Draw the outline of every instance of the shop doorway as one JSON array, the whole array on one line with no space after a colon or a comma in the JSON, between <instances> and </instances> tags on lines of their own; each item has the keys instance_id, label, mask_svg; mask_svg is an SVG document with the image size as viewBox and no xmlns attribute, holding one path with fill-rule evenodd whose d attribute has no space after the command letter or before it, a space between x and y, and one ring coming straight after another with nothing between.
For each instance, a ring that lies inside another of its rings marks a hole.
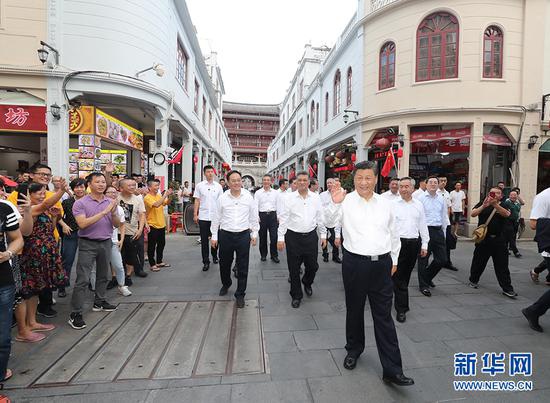
<instances>
[{"instance_id":1,"label":"shop doorway","mask_svg":"<svg viewBox=\"0 0 550 403\"><path fill-rule=\"evenodd\" d=\"M540 147L539 152L538 168L537 185L537 194L550 187L550 140L546 140L546 142Z\"/></svg>"}]
</instances>

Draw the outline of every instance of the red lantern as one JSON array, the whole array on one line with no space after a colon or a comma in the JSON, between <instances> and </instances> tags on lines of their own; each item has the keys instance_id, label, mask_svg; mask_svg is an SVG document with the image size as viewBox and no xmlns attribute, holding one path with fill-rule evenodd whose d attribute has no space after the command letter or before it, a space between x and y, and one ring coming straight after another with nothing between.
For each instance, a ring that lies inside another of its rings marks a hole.
<instances>
[{"instance_id":1,"label":"red lantern","mask_svg":"<svg viewBox=\"0 0 550 403\"><path fill-rule=\"evenodd\" d=\"M357 158L356 155L356 153L352 153L351 156L351 161L355 163Z\"/></svg>"},{"instance_id":2,"label":"red lantern","mask_svg":"<svg viewBox=\"0 0 550 403\"><path fill-rule=\"evenodd\" d=\"M390 142L387 138L380 138L375 141L375 146L382 150L384 150L388 149L391 143Z\"/></svg>"},{"instance_id":3,"label":"red lantern","mask_svg":"<svg viewBox=\"0 0 550 403\"><path fill-rule=\"evenodd\" d=\"M336 154L336 158L341 159L343 159L345 157L346 153L343 151L338 151Z\"/></svg>"},{"instance_id":4,"label":"red lantern","mask_svg":"<svg viewBox=\"0 0 550 403\"><path fill-rule=\"evenodd\" d=\"M329 164L333 163L335 159L335 157L331 155L325 157L325 162Z\"/></svg>"},{"instance_id":5,"label":"red lantern","mask_svg":"<svg viewBox=\"0 0 550 403\"><path fill-rule=\"evenodd\" d=\"M401 148L400 147L397 151L397 156L398 158L402 158L403 156L403 149Z\"/></svg>"},{"instance_id":6,"label":"red lantern","mask_svg":"<svg viewBox=\"0 0 550 403\"><path fill-rule=\"evenodd\" d=\"M318 172L317 171L318 165L316 162L314 165L313 163L313 167L314 171Z\"/></svg>"},{"instance_id":7,"label":"red lantern","mask_svg":"<svg viewBox=\"0 0 550 403\"><path fill-rule=\"evenodd\" d=\"M198 163L198 159L199 160L198 156L195 155L193 158L193 161L195 164Z\"/></svg>"}]
</instances>

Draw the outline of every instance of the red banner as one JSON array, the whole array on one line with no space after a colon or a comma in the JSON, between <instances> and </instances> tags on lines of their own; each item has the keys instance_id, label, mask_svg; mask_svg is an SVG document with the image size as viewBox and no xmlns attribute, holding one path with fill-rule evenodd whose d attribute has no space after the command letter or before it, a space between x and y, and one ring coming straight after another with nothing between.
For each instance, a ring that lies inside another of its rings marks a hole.
<instances>
[{"instance_id":1,"label":"red banner","mask_svg":"<svg viewBox=\"0 0 550 403\"><path fill-rule=\"evenodd\" d=\"M483 136L483 143L486 144L501 146L510 146L513 144L512 143L505 134L492 134L484 133Z\"/></svg>"},{"instance_id":2,"label":"red banner","mask_svg":"<svg viewBox=\"0 0 550 403\"><path fill-rule=\"evenodd\" d=\"M0 105L0 131L21 132L47 133L46 116L46 106L7 105Z\"/></svg>"},{"instance_id":3,"label":"red banner","mask_svg":"<svg viewBox=\"0 0 550 403\"><path fill-rule=\"evenodd\" d=\"M469 127L461 129L455 129L443 131L439 131L421 132L411 133L410 138L410 143L423 142L429 142L445 140L454 140L468 138L470 137L471 131Z\"/></svg>"}]
</instances>

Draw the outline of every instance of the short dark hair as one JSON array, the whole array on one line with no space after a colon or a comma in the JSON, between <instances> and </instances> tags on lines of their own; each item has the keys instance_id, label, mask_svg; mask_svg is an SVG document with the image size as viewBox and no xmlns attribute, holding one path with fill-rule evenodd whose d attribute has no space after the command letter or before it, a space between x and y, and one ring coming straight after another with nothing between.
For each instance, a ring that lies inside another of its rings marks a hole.
<instances>
[{"instance_id":1,"label":"short dark hair","mask_svg":"<svg viewBox=\"0 0 550 403\"><path fill-rule=\"evenodd\" d=\"M160 180L156 179L150 179L147 181L147 185L150 186L154 183L156 183L160 184Z\"/></svg>"},{"instance_id":2,"label":"short dark hair","mask_svg":"<svg viewBox=\"0 0 550 403\"><path fill-rule=\"evenodd\" d=\"M269 177L271 179L272 179L271 175L267 174L264 174L262 178Z\"/></svg>"},{"instance_id":3,"label":"short dark hair","mask_svg":"<svg viewBox=\"0 0 550 403\"><path fill-rule=\"evenodd\" d=\"M40 169L48 169L51 173L52 169L49 166L39 163L35 164L31 167L31 173L35 174Z\"/></svg>"},{"instance_id":4,"label":"short dark hair","mask_svg":"<svg viewBox=\"0 0 550 403\"><path fill-rule=\"evenodd\" d=\"M409 182L410 180L411 185L414 187L416 183L414 179L412 177L406 176L401 178L400 177L399 182L408 180Z\"/></svg>"},{"instance_id":5,"label":"short dark hair","mask_svg":"<svg viewBox=\"0 0 550 403\"><path fill-rule=\"evenodd\" d=\"M284 182L288 182L288 180L283 178L284 179L280 179L278 183L280 188L282 186L286 183Z\"/></svg>"},{"instance_id":6,"label":"short dark hair","mask_svg":"<svg viewBox=\"0 0 550 403\"><path fill-rule=\"evenodd\" d=\"M460 181L456 181L455 184L456 187L456 184L461 184L462 186L462 182Z\"/></svg>"},{"instance_id":7,"label":"short dark hair","mask_svg":"<svg viewBox=\"0 0 550 403\"><path fill-rule=\"evenodd\" d=\"M118 174L111 174L111 177L114 178L116 177L118 180L120 177L120 175Z\"/></svg>"},{"instance_id":8,"label":"short dark hair","mask_svg":"<svg viewBox=\"0 0 550 403\"><path fill-rule=\"evenodd\" d=\"M235 170L229 170L231 171L227 172L226 177L228 181L231 176L231 175L236 174L238 174L242 179L242 175L239 171Z\"/></svg>"},{"instance_id":9,"label":"short dark hair","mask_svg":"<svg viewBox=\"0 0 550 403\"><path fill-rule=\"evenodd\" d=\"M304 175L308 177L309 180L309 173L305 171L301 171L297 172L297 173L295 178L293 178L294 180L299 176L304 176Z\"/></svg>"},{"instance_id":10,"label":"short dark hair","mask_svg":"<svg viewBox=\"0 0 550 403\"><path fill-rule=\"evenodd\" d=\"M499 181L498 180L497 185L501 183L504 184L506 183L503 181Z\"/></svg>"},{"instance_id":11,"label":"short dark hair","mask_svg":"<svg viewBox=\"0 0 550 403\"><path fill-rule=\"evenodd\" d=\"M356 172L359 170L372 170L375 176L379 175L378 174L378 167L377 162L373 161L362 161L356 164L355 165L353 171L353 176L355 176Z\"/></svg>"},{"instance_id":12,"label":"short dark hair","mask_svg":"<svg viewBox=\"0 0 550 403\"><path fill-rule=\"evenodd\" d=\"M213 166L211 165L205 165L203 168L203 173L206 173L206 170L210 169L215 170Z\"/></svg>"},{"instance_id":13,"label":"short dark hair","mask_svg":"<svg viewBox=\"0 0 550 403\"><path fill-rule=\"evenodd\" d=\"M28 190L29 194L38 192L44 189L46 189L46 185L41 184L32 182L34 183L29 184Z\"/></svg>"},{"instance_id":14,"label":"short dark hair","mask_svg":"<svg viewBox=\"0 0 550 403\"><path fill-rule=\"evenodd\" d=\"M400 178L396 177L392 177L390 180L390 184L392 181L400 181ZM402 177L401 179L403 179Z\"/></svg>"},{"instance_id":15,"label":"short dark hair","mask_svg":"<svg viewBox=\"0 0 550 403\"><path fill-rule=\"evenodd\" d=\"M296 177L291 178L289 180L289 184L293 184L296 179Z\"/></svg>"},{"instance_id":16,"label":"short dark hair","mask_svg":"<svg viewBox=\"0 0 550 403\"><path fill-rule=\"evenodd\" d=\"M225 182L225 178L220 178L220 182L223 181Z\"/></svg>"},{"instance_id":17,"label":"short dark hair","mask_svg":"<svg viewBox=\"0 0 550 403\"><path fill-rule=\"evenodd\" d=\"M76 178L71 181L69 185L72 190L73 190L77 187L82 185L86 186L87 184L86 180L85 180L82 178Z\"/></svg>"},{"instance_id":18,"label":"short dark hair","mask_svg":"<svg viewBox=\"0 0 550 403\"><path fill-rule=\"evenodd\" d=\"M94 178L97 177L101 177L105 178L105 175L103 173L99 172L92 172L86 177L86 181L89 183L91 183Z\"/></svg>"},{"instance_id":19,"label":"short dark hair","mask_svg":"<svg viewBox=\"0 0 550 403\"><path fill-rule=\"evenodd\" d=\"M431 179L436 179L438 184L439 184L439 177L435 175L432 175L428 177L427 180L428 182Z\"/></svg>"},{"instance_id":20,"label":"short dark hair","mask_svg":"<svg viewBox=\"0 0 550 403\"><path fill-rule=\"evenodd\" d=\"M515 187L511 189L511 191L515 191L519 194L520 193L520 189L519 187Z\"/></svg>"}]
</instances>

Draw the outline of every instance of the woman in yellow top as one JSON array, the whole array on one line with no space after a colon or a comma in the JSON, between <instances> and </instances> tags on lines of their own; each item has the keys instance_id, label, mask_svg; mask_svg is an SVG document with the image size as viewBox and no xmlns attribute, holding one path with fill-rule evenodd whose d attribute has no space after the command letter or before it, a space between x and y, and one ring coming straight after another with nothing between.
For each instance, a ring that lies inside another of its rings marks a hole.
<instances>
[{"instance_id":1,"label":"woman in yellow top","mask_svg":"<svg viewBox=\"0 0 550 403\"><path fill-rule=\"evenodd\" d=\"M146 210L146 221L150 229L148 236L148 245L147 250L149 263L151 266L151 271L157 272L163 267L170 267L170 265L163 262L163 253L165 245L165 239L166 223L164 213L164 206L168 205L170 196L173 194L173 189L170 188L161 194L159 193L160 181L156 179L148 180L148 192L144 197L144 202ZM155 257L155 250L156 252L156 260Z\"/></svg>"}]
</instances>

